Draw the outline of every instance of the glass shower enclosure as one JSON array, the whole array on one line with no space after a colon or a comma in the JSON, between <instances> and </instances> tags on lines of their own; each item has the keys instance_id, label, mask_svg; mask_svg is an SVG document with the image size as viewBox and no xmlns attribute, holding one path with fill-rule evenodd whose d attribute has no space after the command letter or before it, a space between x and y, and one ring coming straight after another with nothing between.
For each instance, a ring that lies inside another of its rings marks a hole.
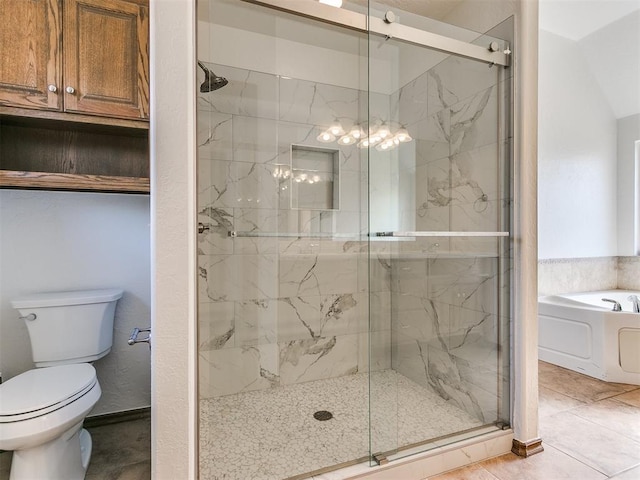
<instances>
[{"instance_id":1,"label":"glass shower enclosure","mask_svg":"<svg viewBox=\"0 0 640 480\"><path fill-rule=\"evenodd\" d=\"M345 3L340 9L309 0L200 0L198 26L199 81L204 82L198 99L199 325L199 474L201 479L297 479L359 463L379 464L508 427L509 409L511 133L510 23L480 34L374 2Z\"/></svg>"}]
</instances>

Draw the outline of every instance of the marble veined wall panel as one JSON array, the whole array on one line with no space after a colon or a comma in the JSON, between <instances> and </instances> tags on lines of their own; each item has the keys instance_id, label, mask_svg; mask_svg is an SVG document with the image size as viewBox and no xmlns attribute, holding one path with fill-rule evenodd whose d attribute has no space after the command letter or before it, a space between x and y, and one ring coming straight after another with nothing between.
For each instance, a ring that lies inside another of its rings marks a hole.
<instances>
[{"instance_id":1,"label":"marble veined wall panel","mask_svg":"<svg viewBox=\"0 0 640 480\"><path fill-rule=\"evenodd\" d=\"M432 387L444 398L487 423L496 419L499 400L498 380L499 376L498 347L501 284L498 269L499 242L494 238L468 238L428 237L400 243L395 256L391 256L391 300L392 368L419 384ZM499 141L498 95L504 90L498 88L498 70L476 62L450 57L402 88L398 95L392 95L392 108L401 124L406 125L415 142L414 169L405 167L406 172L415 178L415 229L419 231L500 231L501 212L506 205L501 164L504 148ZM411 159L404 159L403 165L409 164Z\"/></svg>"},{"instance_id":2,"label":"marble veined wall panel","mask_svg":"<svg viewBox=\"0 0 640 480\"><path fill-rule=\"evenodd\" d=\"M369 109L367 92L217 65L207 65L230 82L226 87L198 97L198 219L206 228L198 237L200 392L206 398L390 367L390 269L388 248L379 246L371 263L368 254L367 217L367 152L354 146L322 143L316 137L332 123L338 121L347 129L359 122ZM338 150L339 209L320 210L292 208L292 146ZM375 272L375 295L369 298L369 272ZM372 101L388 105L388 97L377 95ZM314 237L314 233L342 235L336 238ZM370 302L375 314L369 319Z\"/></svg>"}]
</instances>

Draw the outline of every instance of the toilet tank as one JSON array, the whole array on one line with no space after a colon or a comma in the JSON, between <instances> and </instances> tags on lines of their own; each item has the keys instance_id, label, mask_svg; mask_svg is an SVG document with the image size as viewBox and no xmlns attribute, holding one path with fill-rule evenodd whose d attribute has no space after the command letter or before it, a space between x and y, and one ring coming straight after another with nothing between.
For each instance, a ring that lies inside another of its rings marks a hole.
<instances>
[{"instance_id":1,"label":"toilet tank","mask_svg":"<svg viewBox=\"0 0 640 480\"><path fill-rule=\"evenodd\" d=\"M109 353L112 345L115 307L118 299L122 298L123 290L119 289L93 290L38 293L11 300L12 307L18 310L27 327L31 343L34 364L38 367L90 362L98 359Z\"/></svg>"}]
</instances>

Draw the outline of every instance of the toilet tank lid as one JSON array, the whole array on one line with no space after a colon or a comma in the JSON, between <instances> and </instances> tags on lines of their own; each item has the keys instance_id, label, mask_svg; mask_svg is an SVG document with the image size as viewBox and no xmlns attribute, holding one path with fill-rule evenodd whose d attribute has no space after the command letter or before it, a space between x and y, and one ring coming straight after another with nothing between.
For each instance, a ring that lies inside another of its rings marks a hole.
<instances>
[{"instance_id":1,"label":"toilet tank lid","mask_svg":"<svg viewBox=\"0 0 640 480\"><path fill-rule=\"evenodd\" d=\"M38 293L22 296L11 301L12 307L17 309L26 308L48 307L102 303L118 300L123 296L123 289L98 289L96 290L86 290Z\"/></svg>"}]
</instances>

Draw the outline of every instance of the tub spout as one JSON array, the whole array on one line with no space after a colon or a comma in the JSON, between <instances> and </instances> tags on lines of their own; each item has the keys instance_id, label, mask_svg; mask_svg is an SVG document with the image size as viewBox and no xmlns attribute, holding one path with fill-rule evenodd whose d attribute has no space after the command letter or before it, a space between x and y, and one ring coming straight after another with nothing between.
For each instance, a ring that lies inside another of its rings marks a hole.
<instances>
[{"instance_id":1,"label":"tub spout","mask_svg":"<svg viewBox=\"0 0 640 480\"><path fill-rule=\"evenodd\" d=\"M633 311L636 313L640 313L640 300L638 296L636 295L630 295L627 299L627 300L632 302L633 304Z\"/></svg>"},{"instance_id":2,"label":"tub spout","mask_svg":"<svg viewBox=\"0 0 640 480\"><path fill-rule=\"evenodd\" d=\"M602 298L602 301L609 302L613 303L613 311L620 312L622 311L622 308L620 303L615 300L606 298Z\"/></svg>"}]
</instances>

